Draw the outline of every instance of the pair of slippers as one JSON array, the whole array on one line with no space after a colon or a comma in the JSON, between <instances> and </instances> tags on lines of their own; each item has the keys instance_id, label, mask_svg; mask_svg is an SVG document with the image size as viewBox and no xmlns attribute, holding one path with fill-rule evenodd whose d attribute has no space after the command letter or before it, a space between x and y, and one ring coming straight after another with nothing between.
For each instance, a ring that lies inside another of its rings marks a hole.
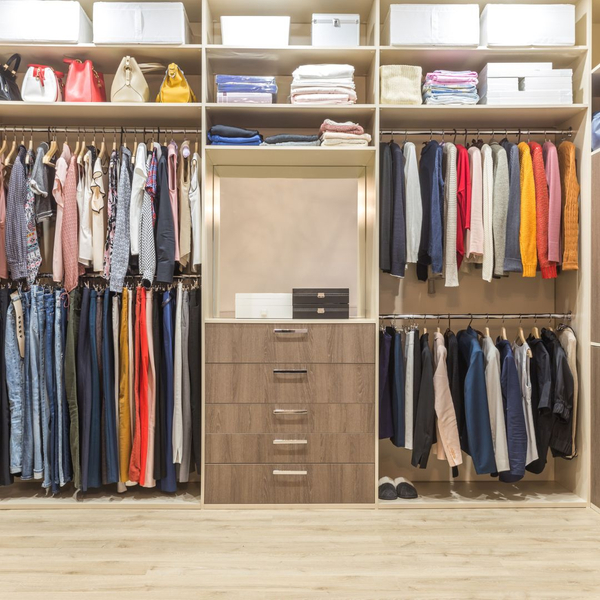
<instances>
[{"instance_id":1,"label":"pair of slippers","mask_svg":"<svg viewBox=\"0 0 600 600\"><path fill-rule=\"evenodd\" d=\"M394 479L387 477L380 478L378 487L380 500L413 499L419 498L416 488L412 484L412 483L403 477L399 477Z\"/></svg>"}]
</instances>

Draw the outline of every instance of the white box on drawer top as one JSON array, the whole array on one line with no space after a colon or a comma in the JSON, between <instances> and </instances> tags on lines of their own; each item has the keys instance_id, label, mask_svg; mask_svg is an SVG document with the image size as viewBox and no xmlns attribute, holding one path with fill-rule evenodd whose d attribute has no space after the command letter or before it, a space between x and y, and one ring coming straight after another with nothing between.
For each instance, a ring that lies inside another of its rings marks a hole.
<instances>
[{"instance_id":1,"label":"white box on drawer top","mask_svg":"<svg viewBox=\"0 0 600 600\"><path fill-rule=\"evenodd\" d=\"M329 47L350 47L359 46L360 42L360 15L356 14L331 14L319 13L312 15L312 46Z\"/></svg>"},{"instance_id":2,"label":"white box on drawer top","mask_svg":"<svg viewBox=\"0 0 600 600\"><path fill-rule=\"evenodd\" d=\"M242 319L293 319L292 294L284 293L236 293L235 302L235 317Z\"/></svg>"},{"instance_id":3,"label":"white box on drawer top","mask_svg":"<svg viewBox=\"0 0 600 600\"><path fill-rule=\"evenodd\" d=\"M484 9L481 16L481 44L489 46L516 46L520 47L535 46L575 46L575 6L567 4L487 4Z\"/></svg>"},{"instance_id":4,"label":"white box on drawer top","mask_svg":"<svg viewBox=\"0 0 600 600\"><path fill-rule=\"evenodd\" d=\"M99 44L188 44L191 36L189 22L183 2L95 2L93 15L94 43Z\"/></svg>"},{"instance_id":5,"label":"white box on drawer top","mask_svg":"<svg viewBox=\"0 0 600 600\"><path fill-rule=\"evenodd\" d=\"M443 46L479 46L479 4L392 4L382 30L382 44L397 46L422 46L426 45Z\"/></svg>"},{"instance_id":6,"label":"white box on drawer top","mask_svg":"<svg viewBox=\"0 0 600 600\"><path fill-rule=\"evenodd\" d=\"M38 0L1 0L0 5L0 42L68 44L88 43L92 41L92 24L78 1Z\"/></svg>"}]
</instances>

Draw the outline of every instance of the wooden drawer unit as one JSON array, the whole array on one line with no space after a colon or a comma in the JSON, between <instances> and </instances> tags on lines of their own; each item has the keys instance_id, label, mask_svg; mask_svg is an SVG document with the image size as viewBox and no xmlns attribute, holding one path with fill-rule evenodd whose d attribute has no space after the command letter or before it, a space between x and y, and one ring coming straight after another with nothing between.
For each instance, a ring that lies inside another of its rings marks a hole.
<instances>
[{"instance_id":1,"label":"wooden drawer unit","mask_svg":"<svg viewBox=\"0 0 600 600\"><path fill-rule=\"evenodd\" d=\"M207 404L205 410L206 434L291 433L370 433L374 436L375 408L373 403L364 404L287 404L282 406L261 404Z\"/></svg>"},{"instance_id":2,"label":"wooden drawer unit","mask_svg":"<svg viewBox=\"0 0 600 600\"><path fill-rule=\"evenodd\" d=\"M375 363L375 324L289 324L249 324L245 323L221 324L206 324L206 363Z\"/></svg>"},{"instance_id":3,"label":"wooden drawer unit","mask_svg":"<svg viewBox=\"0 0 600 600\"><path fill-rule=\"evenodd\" d=\"M317 403L363 403L374 404L375 384L375 368L373 364L348 365L271 363L272 364L206 364L206 404L235 403L275 403L279 404L300 403L312 404Z\"/></svg>"},{"instance_id":4,"label":"wooden drawer unit","mask_svg":"<svg viewBox=\"0 0 600 600\"><path fill-rule=\"evenodd\" d=\"M375 469L373 464L322 464L318 465L304 464L290 466L285 464L251 465L208 465L206 467L206 481L205 504L283 504L368 503L372 504L375 500Z\"/></svg>"},{"instance_id":5,"label":"wooden drawer unit","mask_svg":"<svg viewBox=\"0 0 600 600\"><path fill-rule=\"evenodd\" d=\"M300 463L373 463L375 456L375 439L373 434L298 434L206 434L206 460L207 464Z\"/></svg>"}]
</instances>

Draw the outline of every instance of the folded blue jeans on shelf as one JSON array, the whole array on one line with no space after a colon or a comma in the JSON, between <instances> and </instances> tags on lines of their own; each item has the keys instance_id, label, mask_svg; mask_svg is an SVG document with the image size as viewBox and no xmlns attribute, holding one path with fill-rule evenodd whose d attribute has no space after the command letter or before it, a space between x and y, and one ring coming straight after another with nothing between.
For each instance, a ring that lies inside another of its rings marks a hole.
<instances>
[{"instance_id":1,"label":"folded blue jeans on shelf","mask_svg":"<svg viewBox=\"0 0 600 600\"><path fill-rule=\"evenodd\" d=\"M218 136L212 136L209 134L209 139L212 145L260 145L262 141L262 137L259 135L249 138L224 137Z\"/></svg>"}]
</instances>

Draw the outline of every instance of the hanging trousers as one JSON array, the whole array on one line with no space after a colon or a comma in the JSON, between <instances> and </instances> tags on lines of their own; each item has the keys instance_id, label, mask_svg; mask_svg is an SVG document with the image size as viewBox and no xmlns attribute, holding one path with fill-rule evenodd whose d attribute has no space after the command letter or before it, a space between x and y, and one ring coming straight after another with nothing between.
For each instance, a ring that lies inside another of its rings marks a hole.
<instances>
[{"instance_id":1,"label":"hanging trousers","mask_svg":"<svg viewBox=\"0 0 600 600\"><path fill-rule=\"evenodd\" d=\"M149 418L148 409L148 372L149 364L148 349L146 303L146 294L145 289L140 287L137 296L137 305L139 308L137 315L139 356L139 383L140 387L139 396L140 436L140 482L144 483L146 479L146 475L148 448Z\"/></svg>"},{"instance_id":2,"label":"hanging trousers","mask_svg":"<svg viewBox=\"0 0 600 600\"><path fill-rule=\"evenodd\" d=\"M10 471L10 408L6 375L5 348L8 306L10 301L8 289L0 289L0 486L9 485L14 481L13 477Z\"/></svg>"},{"instance_id":3,"label":"hanging trousers","mask_svg":"<svg viewBox=\"0 0 600 600\"><path fill-rule=\"evenodd\" d=\"M59 488L58 455L58 413L56 379L56 371L54 367L55 359L55 343L54 339L55 319L55 302L53 293L44 293L44 299L46 319L45 328L45 359L46 381L49 409L49 438L48 438L50 470L50 480L52 492L56 493Z\"/></svg>"},{"instance_id":4,"label":"hanging trousers","mask_svg":"<svg viewBox=\"0 0 600 600\"><path fill-rule=\"evenodd\" d=\"M131 431L131 421L129 395L129 343L128 326L129 304L129 294L127 288L124 288L122 294L121 318L120 329L119 392L119 449L120 471L120 481L124 483L129 480L129 468L131 453L132 442Z\"/></svg>"},{"instance_id":5,"label":"hanging trousers","mask_svg":"<svg viewBox=\"0 0 600 600\"><path fill-rule=\"evenodd\" d=\"M139 287L136 291L134 325L134 346L134 430L133 441L129 469L129 479L133 482L139 483L140 479L141 445L140 394L140 309L141 295Z\"/></svg>"},{"instance_id":6,"label":"hanging trousers","mask_svg":"<svg viewBox=\"0 0 600 600\"><path fill-rule=\"evenodd\" d=\"M166 416L165 409L165 393L163 365L162 361L163 349L163 337L162 316L163 312L162 301L162 294L158 292L154 296L153 313L152 317L153 335L154 356L156 372L156 391L154 453L154 480L159 481L166 476L166 462L164 458L163 447L164 449L165 421Z\"/></svg>"},{"instance_id":7,"label":"hanging trousers","mask_svg":"<svg viewBox=\"0 0 600 600\"><path fill-rule=\"evenodd\" d=\"M79 324L81 309L81 295L80 290L76 288L69 295L69 305L65 354L65 389L70 419L69 439L74 485L76 489L81 489L81 483L79 425L79 418L77 391L77 371L76 367L77 357L77 342L79 330Z\"/></svg>"},{"instance_id":8,"label":"hanging trousers","mask_svg":"<svg viewBox=\"0 0 600 600\"><path fill-rule=\"evenodd\" d=\"M163 454L166 465L166 476L161 479L161 490L165 492L176 492L176 475L173 460L172 436L173 432L174 392L174 362L175 298L172 292L166 291L163 295L163 362L163 373L162 384L165 390L165 429Z\"/></svg>"},{"instance_id":9,"label":"hanging trousers","mask_svg":"<svg viewBox=\"0 0 600 600\"><path fill-rule=\"evenodd\" d=\"M91 400L90 446L89 448L88 471L88 487L93 488L98 488L101 484L101 412L100 383L99 363L98 363L96 317L97 313L97 293L95 289L91 291L88 325L90 333L90 348L92 389Z\"/></svg>"},{"instance_id":10,"label":"hanging trousers","mask_svg":"<svg viewBox=\"0 0 600 600\"><path fill-rule=\"evenodd\" d=\"M189 345L188 349L190 384L190 396L192 431L192 460L196 470L196 473L200 474L201 466L201 337L202 333L201 328L202 319L201 296L201 289L190 290L189 299Z\"/></svg>"},{"instance_id":11,"label":"hanging trousers","mask_svg":"<svg viewBox=\"0 0 600 600\"><path fill-rule=\"evenodd\" d=\"M65 386L65 351L67 334L68 302L68 298L63 289L56 292L57 311L59 323L58 327L60 358L57 363L60 385L60 393L59 400L61 404L61 434L60 438L61 442L60 452L61 456L61 467L63 478L62 486L71 481L73 473L71 463L70 440L70 418Z\"/></svg>"},{"instance_id":12,"label":"hanging trousers","mask_svg":"<svg viewBox=\"0 0 600 600\"><path fill-rule=\"evenodd\" d=\"M114 348L112 330L112 305L109 288L104 291L103 310L103 338L102 342L103 366L104 418L106 446L107 484L119 482L119 468L117 442L116 422L114 392L114 358L113 354Z\"/></svg>"},{"instance_id":13,"label":"hanging trousers","mask_svg":"<svg viewBox=\"0 0 600 600\"><path fill-rule=\"evenodd\" d=\"M78 403L81 441L80 446L81 474L81 489L86 492L88 488L91 427L92 403L92 372L90 330L89 324L90 320L91 292L90 288L84 287L82 293L77 348L77 366L76 370Z\"/></svg>"},{"instance_id":14,"label":"hanging trousers","mask_svg":"<svg viewBox=\"0 0 600 600\"><path fill-rule=\"evenodd\" d=\"M96 301L97 306L96 311L95 329L96 333L96 357L98 368L99 394L99 418L100 440L100 464L101 482L103 486L108 483L107 470L107 461L106 438L105 433L106 429L105 416L105 400L103 386L103 307L104 301L103 292L97 292Z\"/></svg>"}]
</instances>

